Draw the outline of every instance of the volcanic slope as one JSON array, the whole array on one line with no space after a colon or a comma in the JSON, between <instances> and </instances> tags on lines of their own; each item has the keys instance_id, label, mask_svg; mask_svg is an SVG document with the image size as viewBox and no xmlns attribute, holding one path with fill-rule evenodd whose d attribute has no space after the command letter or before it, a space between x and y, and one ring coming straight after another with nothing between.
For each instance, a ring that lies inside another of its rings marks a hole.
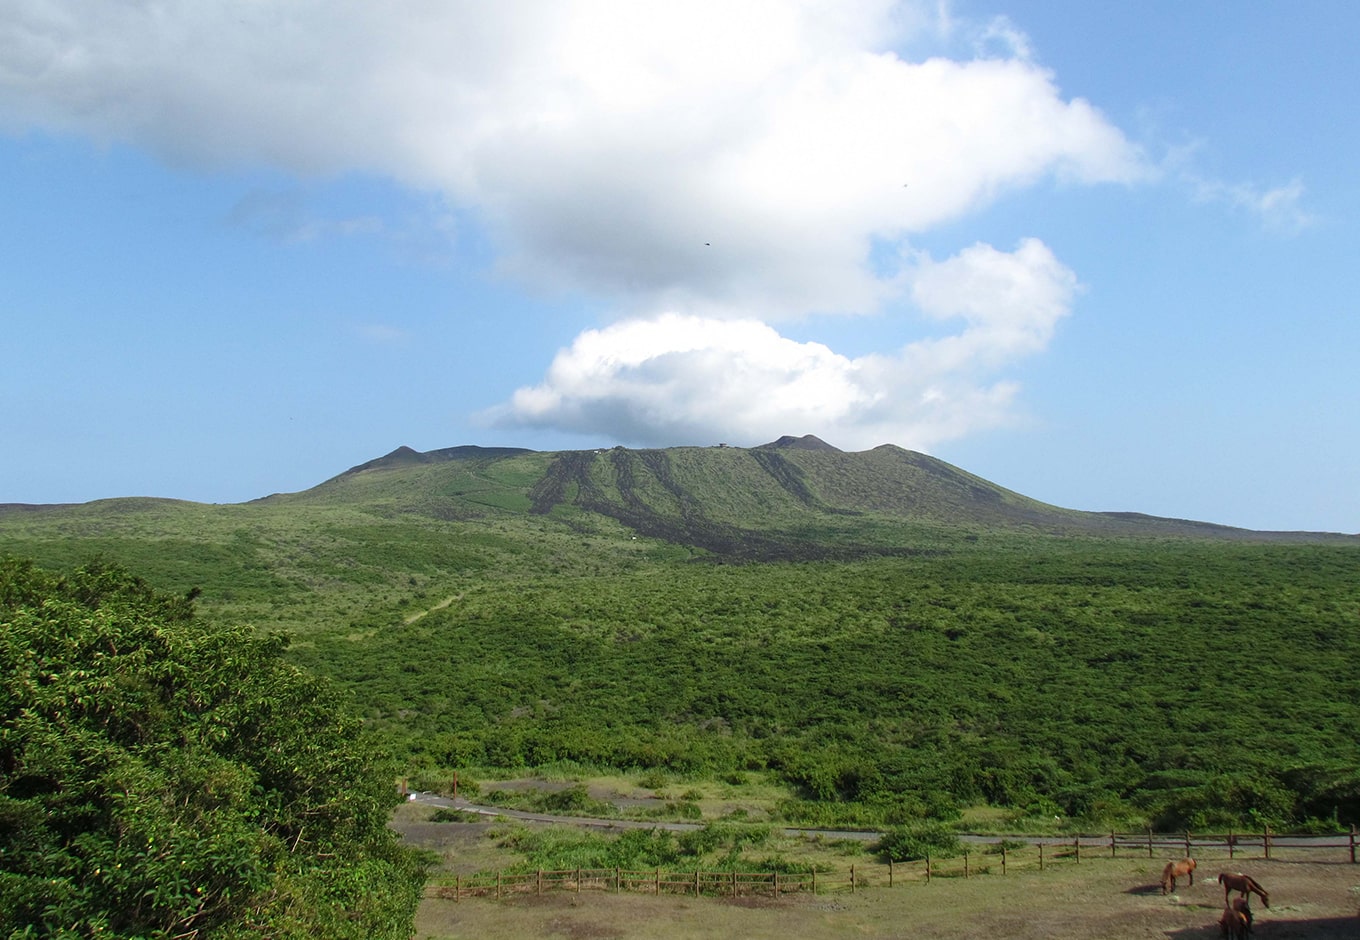
<instances>
[{"instance_id":1,"label":"volcanic slope","mask_svg":"<svg viewBox=\"0 0 1360 940\"><path fill-rule=\"evenodd\" d=\"M1244 540L1328 540L1347 537L1316 533L1264 533L1205 523L1128 513L1087 512L1065 509L1030 499L930 456L889 445L854 453L843 452L812 436L788 437L752 449L722 446L539 452L525 450L459 447L423 453L404 448L355 467L313 489L289 498L304 501L367 503L447 519L474 519L493 511L533 514L592 530L603 516L638 534L736 559L767 560L916 552L932 532L957 536L1001 529L1055 535L1156 538L1179 537Z\"/></svg>"}]
</instances>

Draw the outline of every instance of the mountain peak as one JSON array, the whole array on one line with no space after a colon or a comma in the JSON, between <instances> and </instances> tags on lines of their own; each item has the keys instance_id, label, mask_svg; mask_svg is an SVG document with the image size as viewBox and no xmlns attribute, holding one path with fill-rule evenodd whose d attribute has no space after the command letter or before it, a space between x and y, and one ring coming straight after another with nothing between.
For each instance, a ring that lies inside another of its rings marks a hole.
<instances>
[{"instance_id":1,"label":"mountain peak","mask_svg":"<svg viewBox=\"0 0 1360 940\"><path fill-rule=\"evenodd\" d=\"M789 435L781 436L778 440L762 445L758 449L791 449L824 451L840 453L839 449L825 442L813 435L809 434L801 437L796 437Z\"/></svg>"}]
</instances>

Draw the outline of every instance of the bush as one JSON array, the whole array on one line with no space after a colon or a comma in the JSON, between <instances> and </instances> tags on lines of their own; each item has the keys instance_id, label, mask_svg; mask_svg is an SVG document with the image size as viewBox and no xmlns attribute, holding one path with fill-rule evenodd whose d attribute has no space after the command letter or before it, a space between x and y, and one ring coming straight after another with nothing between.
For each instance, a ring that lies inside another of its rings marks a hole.
<instances>
[{"instance_id":1,"label":"bush","mask_svg":"<svg viewBox=\"0 0 1360 940\"><path fill-rule=\"evenodd\" d=\"M543 812L591 816L613 816L617 812L612 804L595 799L589 795L587 787L583 784L577 784L562 790L548 793L534 801Z\"/></svg>"},{"instance_id":2,"label":"bush","mask_svg":"<svg viewBox=\"0 0 1360 940\"><path fill-rule=\"evenodd\" d=\"M923 859L927 857L950 857L962 854L963 846L954 832L939 824L924 823L907 827L897 827L889 830L869 848L888 861L901 862Z\"/></svg>"},{"instance_id":3,"label":"bush","mask_svg":"<svg viewBox=\"0 0 1360 940\"><path fill-rule=\"evenodd\" d=\"M0 560L0 935L112 936L239 935L406 938L423 883L423 858L400 847L385 823L398 802L395 767L380 757L332 687L281 660L284 640L260 638L247 628L210 629L195 618L191 597L162 596L123 569L95 563L62 578L39 570L27 561Z\"/></svg>"}]
</instances>

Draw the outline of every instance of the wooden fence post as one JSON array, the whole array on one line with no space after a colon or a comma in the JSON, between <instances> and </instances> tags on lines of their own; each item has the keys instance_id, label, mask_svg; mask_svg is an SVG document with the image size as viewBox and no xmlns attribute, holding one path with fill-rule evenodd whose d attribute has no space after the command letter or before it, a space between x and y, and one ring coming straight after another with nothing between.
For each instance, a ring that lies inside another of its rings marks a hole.
<instances>
[{"instance_id":1,"label":"wooden fence post","mask_svg":"<svg viewBox=\"0 0 1360 940\"><path fill-rule=\"evenodd\" d=\"M812 893L814 897L817 895L817 887L816 872L815 867L812 872Z\"/></svg>"},{"instance_id":2,"label":"wooden fence post","mask_svg":"<svg viewBox=\"0 0 1360 940\"><path fill-rule=\"evenodd\" d=\"M1266 860L1270 860L1271 856L1270 837L1270 828L1267 824L1264 828L1263 842L1264 844L1264 852Z\"/></svg>"},{"instance_id":3,"label":"wooden fence post","mask_svg":"<svg viewBox=\"0 0 1360 940\"><path fill-rule=\"evenodd\" d=\"M1111 831L1110 840L1111 859L1116 858L1116 835L1114 831Z\"/></svg>"},{"instance_id":4,"label":"wooden fence post","mask_svg":"<svg viewBox=\"0 0 1360 940\"><path fill-rule=\"evenodd\" d=\"M1076 861L1079 865L1081 859L1080 852L1080 838L1079 836L1074 839L1074 852Z\"/></svg>"},{"instance_id":5,"label":"wooden fence post","mask_svg":"<svg viewBox=\"0 0 1360 940\"><path fill-rule=\"evenodd\" d=\"M926 867L926 882L928 885L931 879L932 869L930 855L927 853L925 857Z\"/></svg>"},{"instance_id":6,"label":"wooden fence post","mask_svg":"<svg viewBox=\"0 0 1360 940\"><path fill-rule=\"evenodd\" d=\"M970 877L969 854L966 850L964 854L965 879L968 879Z\"/></svg>"},{"instance_id":7,"label":"wooden fence post","mask_svg":"<svg viewBox=\"0 0 1360 940\"><path fill-rule=\"evenodd\" d=\"M700 869L696 867L694 883L696 898L701 895L700 878Z\"/></svg>"},{"instance_id":8,"label":"wooden fence post","mask_svg":"<svg viewBox=\"0 0 1360 940\"><path fill-rule=\"evenodd\" d=\"M1185 833L1185 857L1189 859L1192 855L1191 837L1188 829Z\"/></svg>"},{"instance_id":9,"label":"wooden fence post","mask_svg":"<svg viewBox=\"0 0 1360 940\"><path fill-rule=\"evenodd\" d=\"M889 873L889 882L888 880L889 887L892 887L894 882L894 863L891 857L888 859ZM1354 861L1354 838L1352 838L1352 861Z\"/></svg>"},{"instance_id":10,"label":"wooden fence post","mask_svg":"<svg viewBox=\"0 0 1360 940\"><path fill-rule=\"evenodd\" d=\"M774 896L777 900L780 892L779 879L779 873L777 869L773 873L773 886Z\"/></svg>"},{"instance_id":11,"label":"wooden fence post","mask_svg":"<svg viewBox=\"0 0 1360 940\"><path fill-rule=\"evenodd\" d=\"M1235 857L1235 837L1231 828L1230 827L1227 837L1227 843L1230 860Z\"/></svg>"},{"instance_id":12,"label":"wooden fence post","mask_svg":"<svg viewBox=\"0 0 1360 940\"><path fill-rule=\"evenodd\" d=\"M660 871L658 867L655 871L654 890L654 894L659 895L660 885Z\"/></svg>"},{"instance_id":13,"label":"wooden fence post","mask_svg":"<svg viewBox=\"0 0 1360 940\"><path fill-rule=\"evenodd\" d=\"M1039 853L1039 867L1040 871L1044 871L1044 843L1038 843Z\"/></svg>"},{"instance_id":14,"label":"wooden fence post","mask_svg":"<svg viewBox=\"0 0 1360 940\"><path fill-rule=\"evenodd\" d=\"M543 870L538 868L536 875L536 894L541 895L543 886Z\"/></svg>"},{"instance_id":15,"label":"wooden fence post","mask_svg":"<svg viewBox=\"0 0 1360 940\"><path fill-rule=\"evenodd\" d=\"M460 900L461 888L461 875L456 875L455 886L455 901Z\"/></svg>"},{"instance_id":16,"label":"wooden fence post","mask_svg":"<svg viewBox=\"0 0 1360 940\"><path fill-rule=\"evenodd\" d=\"M1007 867L1007 849L1004 840L1001 843L1001 862L1002 874L1005 875Z\"/></svg>"},{"instance_id":17,"label":"wooden fence post","mask_svg":"<svg viewBox=\"0 0 1360 940\"><path fill-rule=\"evenodd\" d=\"M580 895L582 888L582 884L581 869L579 866L576 870L576 893Z\"/></svg>"},{"instance_id":18,"label":"wooden fence post","mask_svg":"<svg viewBox=\"0 0 1360 940\"><path fill-rule=\"evenodd\" d=\"M621 869L616 865L615 874L615 894L619 893L621 890Z\"/></svg>"},{"instance_id":19,"label":"wooden fence post","mask_svg":"<svg viewBox=\"0 0 1360 940\"><path fill-rule=\"evenodd\" d=\"M1153 858L1153 832L1150 826L1148 830L1147 841L1148 857L1149 859Z\"/></svg>"},{"instance_id":20,"label":"wooden fence post","mask_svg":"<svg viewBox=\"0 0 1360 940\"><path fill-rule=\"evenodd\" d=\"M735 898L738 896L738 882L736 869L731 872L731 887L732 897Z\"/></svg>"},{"instance_id":21,"label":"wooden fence post","mask_svg":"<svg viewBox=\"0 0 1360 940\"><path fill-rule=\"evenodd\" d=\"M501 900L501 890L502 878L501 871L498 869L496 880L496 899Z\"/></svg>"},{"instance_id":22,"label":"wooden fence post","mask_svg":"<svg viewBox=\"0 0 1360 940\"><path fill-rule=\"evenodd\" d=\"M1353 865L1357 860L1356 850L1357 838L1357 827L1353 824L1351 827L1349 839L1350 860Z\"/></svg>"},{"instance_id":23,"label":"wooden fence post","mask_svg":"<svg viewBox=\"0 0 1360 940\"><path fill-rule=\"evenodd\" d=\"M856 890L855 865L850 865L850 881L851 893L854 894Z\"/></svg>"}]
</instances>

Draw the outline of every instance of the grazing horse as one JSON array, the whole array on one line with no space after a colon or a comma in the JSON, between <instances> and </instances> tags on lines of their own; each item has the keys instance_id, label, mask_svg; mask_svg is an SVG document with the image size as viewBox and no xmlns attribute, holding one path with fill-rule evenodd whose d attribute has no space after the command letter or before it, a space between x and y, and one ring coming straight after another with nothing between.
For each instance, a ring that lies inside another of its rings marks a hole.
<instances>
[{"instance_id":1,"label":"grazing horse","mask_svg":"<svg viewBox=\"0 0 1360 940\"><path fill-rule=\"evenodd\" d=\"M1164 868L1161 881L1163 895L1175 890L1177 877L1188 876L1190 885L1193 885L1193 873L1196 867L1196 861L1191 858L1186 858L1176 862L1169 862Z\"/></svg>"},{"instance_id":2,"label":"grazing horse","mask_svg":"<svg viewBox=\"0 0 1360 940\"><path fill-rule=\"evenodd\" d=\"M1222 936L1228 940L1247 940L1250 929L1250 921L1241 911L1230 907L1225 907L1220 918L1219 923Z\"/></svg>"},{"instance_id":3,"label":"grazing horse","mask_svg":"<svg viewBox=\"0 0 1360 940\"><path fill-rule=\"evenodd\" d=\"M1218 882L1224 886L1225 898L1225 905L1231 891L1239 891L1242 898L1247 898L1249 894L1254 893L1259 896L1264 906L1269 909L1269 900L1267 892L1250 876L1240 873L1221 873L1218 877Z\"/></svg>"}]
</instances>

